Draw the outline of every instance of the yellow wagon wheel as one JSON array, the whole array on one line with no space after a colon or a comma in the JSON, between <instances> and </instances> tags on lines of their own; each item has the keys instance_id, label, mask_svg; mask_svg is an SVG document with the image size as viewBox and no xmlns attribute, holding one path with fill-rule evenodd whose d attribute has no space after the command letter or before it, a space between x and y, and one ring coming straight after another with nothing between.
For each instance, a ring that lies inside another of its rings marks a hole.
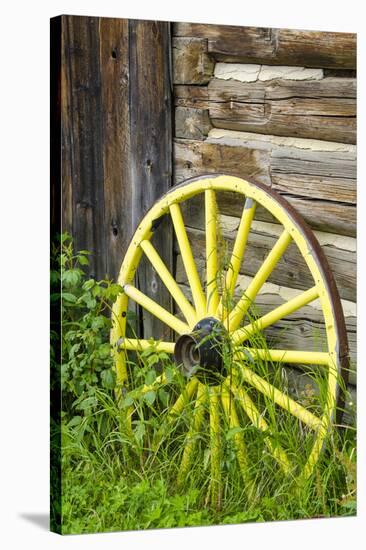
<instances>
[{"instance_id":1,"label":"yellow wagon wheel","mask_svg":"<svg viewBox=\"0 0 366 550\"><path fill-rule=\"evenodd\" d=\"M237 460L245 482L250 484L247 474L249 461L242 424L249 425L263 437L263 443L277 466L286 474L306 479L310 476L322 450L327 433L334 419L340 400L339 382L346 379L348 350L344 318L337 289L326 259L313 233L287 201L265 186L237 177L225 175L205 175L187 181L174 187L153 206L140 223L128 248L118 279L123 291L114 305L111 338L115 360L119 395L123 396L130 383L127 365L128 351L148 350L153 344L156 351L172 355L177 368L184 374L185 384L183 390L167 408L167 421L180 416L187 405L191 407L190 422L182 448L179 478L184 479L190 467L198 434L206 431L211 465L211 500L214 505L220 501L221 453L223 422L226 430L231 430ZM319 304L324 318L326 341L322 351L291 350L259 346L255 335L316 300ZM313 286L254 320L250 312L259 292L286 251L293 242L305 261L313 280ZM257 204L267 210L282 225L282 233L241 296L232 302ZM275 376L276 366L284 364L306 365L308 369L322 372L325 382L320 408L311 408L290 395ZM218 248L218 195L228 191L235 193L243 203L243 211L226 272L220 271ZM155 227L163 216L170 216L191 291L191 301L183 292L151 243ZM206 258L206 284L202 285L183 220L181 204L200 194L204 195ZM271 437L271 418L265 418L269 402L278 416L289 415L299 429L299 436L312 437L308 452L300 472L296 465L296 456L289 455L285 446ZM128 300L134 302L164 323L176 336L169 341L135 339L126 335ZM179 314L173 315L134 286L134 279L143 254L149 260L176 303ZM163 372L154 382L154 388L168 384ZM267 373L263 371L263 363L271 366ZM140 392L148 392L151 387L146 386Z\"/></svg>"}]
</instances>

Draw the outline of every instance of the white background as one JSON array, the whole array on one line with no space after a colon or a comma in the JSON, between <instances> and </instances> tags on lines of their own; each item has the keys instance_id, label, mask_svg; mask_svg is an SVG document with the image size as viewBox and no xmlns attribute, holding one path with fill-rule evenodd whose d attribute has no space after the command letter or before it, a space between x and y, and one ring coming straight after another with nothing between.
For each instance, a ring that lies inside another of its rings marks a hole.
<instances>
[{"instance_id":1,"label":"white background","mask_svg":"<svg viewBox=\"0 0 366 550\"><path fill-rule=\"evenodd\" d=\"M0 442L0 543L3 548L88 548L140 548L150 545L164 549L236 546L242 547L294 549L359 549L362 544L362 530L366 535L365 466L365 363L362 353L363 332L366 326L361 304L366 305L364 286L365 266L363 250L365 236L365 100L365 76L361 66L365 64L365 28L363 24L362 2L346 0L342 2L313 0L283 1L228 1L217 4L210 0L152 1L80 1L18 2L2 3L0 38L1 42L0 95L1 162L0 167L0 289ZM359 252L359 390L359 518L351 518L203 528L61 537L48 532L49 457L48 435L49 417L48 314L49 174L49 18L62 13L197 22L358 32L359 92Z\"/></svg>"}]
</instances>

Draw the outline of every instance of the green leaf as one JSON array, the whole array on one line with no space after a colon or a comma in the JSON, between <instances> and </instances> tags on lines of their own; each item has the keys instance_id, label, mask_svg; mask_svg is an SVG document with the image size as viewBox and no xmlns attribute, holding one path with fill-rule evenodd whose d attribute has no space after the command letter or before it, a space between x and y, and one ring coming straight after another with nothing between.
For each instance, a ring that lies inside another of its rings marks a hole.
<instances>
[{"instance_id":1,"label":"green leaf","mask_svg":"<svg viewBox=\"0 0 366 550\"><path fill-rule=\"evenodd\" d=\"M145 384L147 385L151 385L156 379L156 373L155 369L150 369L152 370L149 370L145 378Z\"/></svg>"},{"instance_id":2,"label":"green leaf","mask_svg":"<svg viewBox=\"0 0 366 550\"><path fill-rule=\"evenodd\" d=\"M89 265L89 261L88 258L82 255L79 255L78 257L78 261L80 264L81 265Z\"/></svg>"},{"instance_id":3,"label":"green leaf","mask_svg":"<svg viewBox=\"0 0 366 550\"><path fill-rule=\"evenodd\" d=\"M158 392L158 395L159 399L165 408L166 406L167 408L169 399L169 394L165 389L161 388L160 388Z\"/></svg>"},{"instance_id":4,"label":"green leaf","mask_svg":"<svg viewBox=\"0 0 366 550\"><path fill-rule=\"evenodd\" d=\"M92 289L92 294L94 297L101 296L103 292L103 288L101 286L97 285Z\"/></svg>"},{"instance_id":5,"label":"green leaf","mask_svg":"<svg viewBox=\"0 0 366 550\"><path fill-rule=\"evenodd\" d=\"M175 373L175 371L174 367L170 366L167 366L165 370L165 374L168 385L169 384L173 381Z\"/></svg>"},{"instance_id":6,"label":"green leaf","mask_svg":"<svg viewBox=\"0 0 366 550\"><path fill-rule=\"evenodd\" d=\"M62 292L62 299L71 303L75 303L77 300L76 296L70 293L68 293Z\"/></svg>"},{"instance_id":7,"label":"green leaf","mask_svg":"<svg viewBox=\"0 0 366 550\"><path fill-rule=\"evenodd\" d=\"M135 436L139 443L142 444L143 438L145 434L146 429L145 425L142 421L138 421L136 424Z\"/></svg>"},{"instance_id":8,"label":"green leaf","mask_svg":"<svg viewBox=\"0 0 366 550\"><path fill-rule=\"evenodd\" d=\"M115 375L114 371L111 370L113 369L106 369L101 372L101 377L103 386L107 389L113 389L115 386Z\"/></svg>"},{"instance_id":9,"label":"green leaf","mask_svg":"<svg viewBox=\"0 0 366 550\"><path fill-rule=\"evenodd\" d=\"M159 356L155 353L153 354L152 354L148 357L147 362L148 366L151 367L153 365L158 363L159 361Z\"/></svg>"},{"instance_id":10,"label":"green leaf","mask_svg":"<svg viewBox=\"0 0 366 550\"><path fill-rule=\"evenodd\" d=\"M73 427L79 425L82 421L82 417L78 415L76 416L74 416L67 425L69 427Z\"/></svg>"},{"instance_id":11,"label":"green leaf","mask_svg":"<svg viewBox=\"0 0 366 550\"><path fill-rule=\"evenodd\" d=\"M80 410L85 410L94 406L97 404L97 399L93 396L85 398L83 401L82 400L79 404L77 408Z\"/></svg>"},{"instance_id":12,"label":"green leaf","mask_svg":"<svg viewBox=\"0 0 366 550\"><path fill-rule=\"evenodd\" d=\"M131 394L127 394L124 399L123 402L123 408L125 408L129 407L133 404L134 400L132 395Z\"/></svg>"},{"instance_id":13,"label":"green leaf","mask_svg":"<svg viewBox=\"0 0 366 550\"><path fill-rule=\"evenodd\" d=\"M94 279L90 279L86 281L85 281L83 285L83 289L87 291L91 289L95 284L95 280Z\"/></svg>"},{"instance_id":14,"label":"green leaf","mask_svg":"<svg viewBox=\"0 0 366 550\"><path fill-rule=\"evenodd\" d=\"M98 349L98 354L101 359L105 359L109 357L110 356L111 348L110 344L109 343L105 343L101 345L100 345Z\"/></svg>"},{"instance_id":15,"label":"green leaf","mask_svg":"<svg viewBox=\"0 0 366 550\"><path fill-rule=\"evenodd\" d=\"M72 359L78 351L79 351L81 343L75 343L70 349L69 354Z\"/></svg>"},{"instance_id":16,"label":"green leaf","mask_svg":"<svg viewBox=\"0 0 366 550\"><path fill-rule=\"evenodd\" d=\"M76 286L78 283L80 279L80 271L76 269L71 269L69 270L63 271L62 276L62 280L66 287L67 286Z\"/></svg>"},{"instance_id":17,"label":"green leaf","mask_svg":"<svg viewBox=\"0 0 366 550\"><path fill-rule=\"evenodd\" d=\"M102 316L96 316L92 321L91 326L93 330L98 330L104 328L104 327L106 323L106 319L105 317L101 315Z\"/></svg>"},{"instance_id":18,"label":"green leaf","mask_svg":"<svg viewBox=\"0 0 366 550\"><path fill-rule=\"evenodd\" d=\"M154 402L156 398L156 392L152 390L148 392L144 395L144 397L145 401L150 405L152 405Z\"/></svg>"}]
</instances>

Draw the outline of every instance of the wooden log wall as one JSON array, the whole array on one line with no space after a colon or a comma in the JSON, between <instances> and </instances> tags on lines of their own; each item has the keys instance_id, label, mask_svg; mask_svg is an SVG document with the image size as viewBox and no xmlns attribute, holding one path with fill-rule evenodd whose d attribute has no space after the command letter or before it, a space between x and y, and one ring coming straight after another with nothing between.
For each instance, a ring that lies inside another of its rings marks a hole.
<instances>
[{"instance_id":1,"label":"wooden log wall","mask_svg":"<svg viewBox=\"0 0 366 550\"><path fill-rule=\"evenodd\" d=\"M73 235L75 250L86 249L91 252L89 275L99 279L107 277L116 280L126 250L135 228L145 213L155 201L172 186L172 116L170 60L171 46L170 24L164 22L72 16L60 16L57 28L53 25L52 32L60 32L60 83L57 104L61 119L60 127L62 144L61 164L62 198L62 229ZM149 264L143 264L137 284L144 292L169 309L171 305L161 282ZM166 263L172 266L172 233L161 226L154 236L154 243ZM144 321L144 335L159 334L162 325L147 315Z\"/></svg>"},{"instance_id":2,"label":"wooden log wall","mask_svg":"<svg viewBox=\"0 0 366 550\"><path fill-rule=\"evenodd\" d=\"M350 401L354 400L356 377L356 71L356 34L182 23L174 23L173 28L173 64L175 123L173 167L175 183L203 173L226 173L250 177L278 191L297 209L314 231L323 248L334 274L341 297L346 320L353 369L350 378ZM309 288L310 278L300 254L292 245L258 296L258 307L263 313L289 299L300 289ZM314 303L285 319L266 332L274 342L281 335L281 342L293 349L306 346L309 350L319 349L324 331L323 321L319 305ZM249 279L256 271L279 234L279 225L260 207L256 214L237 288L238 295L245 289ZM185 208L184 214L193 249L198 258L201 275L205 277L204 255L203 204L198 198ZM228 192L219 198L223 234L230 252L243 204ZM179 252L176 248L176 276L184 291L189 294ZM304 378L291 375L300 388Z\"/></svg>"}]
</instances>

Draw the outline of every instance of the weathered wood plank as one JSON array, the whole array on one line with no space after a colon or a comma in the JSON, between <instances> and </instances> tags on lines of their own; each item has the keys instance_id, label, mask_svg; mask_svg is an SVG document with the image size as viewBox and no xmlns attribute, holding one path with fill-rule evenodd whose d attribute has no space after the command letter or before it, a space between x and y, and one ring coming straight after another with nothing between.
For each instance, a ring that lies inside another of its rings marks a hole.
<instances>
[{"instance_id":1,"label":"weathered wood plank","mask_svg":"<svg viewBox=\"0 0 366 550\"><path fill-rule=\"evenodd\" d=\"M214 60L207 54L207 40L199 38L186 38L173 38L172 42L173 64L173 82L176 84L207 84L212 76L214 69Z\"/></svg>"},{"instance_id":2,"label":"weathered wood plank","mask_svg":"<svg viewBox=\"0 0 366 550\"><path fill-rule=\"evenodd\" d=\"M356 34L352 33L326 32L299 30L235 26L214 25L199 23L174 23L173 32L175 36L206 38L208 42L208 50L218 61L225 61L251 63L263 63L281 65L296 65L314 67L356 69Z\"/></svg>"},{"instance_id":3,"label":"weathered wood plank","mask_svg":"<svg viewBox=\"0 0 366 550\"><path fill-rule=\"evenodd\" d=\"M356 206L329 201L315 200L311 198L305 199L285 194L285 197L288 201L299 213L310 226L315 229L337 233L341 235L356 236L357 225L356 216Z\"/></svg>"},{"instance_id":4,"label":"weathered wood plank","mask_svg":"<svg viewBox=\"0 0 366 550\"><path fill-rule=\"evenodd\" d=\"M191 177L205 173L225 173L250 178L273 187L297 208L312 228L335 233L354 236L356 232L356 183L355 179L356 167L355 151L343 151L308 150L298 147L283 147L266 142L262 144L249 142L243 146L221 144L222 140L218 140L214 143L207 141L195 141L175 140L174 149L175 183ZM241 216L241 206L233 193L224 193L221 204L222 212L229 215ZM258 220L274 221L262 208L257 211ZM313 200L315 195L317 200Z\"/></svg>"},{"instance_id":5,"label":"weathered wood plank","mask_svg":"<svg viewBox=\"0 0 366 550\"><path fill-rule=\"evenodd\" d=\"M278 147L273 149L271 155L271 164L273 173L277 175L286 174L305 174L311 176L315 176L335 178L343 180L342 187L345 179L351 180L348 186L349 190L353 189L353 195L352 199L354 204L356 198L355 193L356 161L356 156L355 152L341 151L326 151L321 154L317 150L307 149L300 150L295 148ZM337 200L342 200L338 198L338 188L337 191Z\"/></svg>"},{"instance_id":6,"label":"weathered wood plank","mask_svg":"<svg viewBox=\"0 0 366 550\"><path fill-rule=\"evenodd\" d=\"M172 167L172 155L171 86L169 70L170 64L170 35L168 23L153 21L129 20L130 73L130 93L129 97L131 144L131 174L129 184L132 190L132 224L135 229L141 218L157 199L171 187ZM138 287L166 309L171 310L171 300L165 291L165 287L151 266L147 261L142 261L139 270ZM172 268L172 233L168 226L161 226L154 236L154 243L166 265ZM166 328L155 318L144 312L144 337L163 335Z\"/></svg>"},{"instance_id":7,"label":"weathered wood plank","mask_svg":"<svg viewBox=\"0 0 366 550\"><path fill-rule=\"evenodd\" d=\"M209 87L205 86L174 85L174 103L176 107L188 107L204 109L209 109L209 103L208 88Z\"/></svg>"},{"instance_id":8,"label":"weathered wood plank","mask_svg":"<svg viewBox=\"0 0 366 550\"><path fill-rule=\"evenodd\" d=\"M98 229L104 226L103 160L102 147L103 140L102 99L101 95L99 18L93 17L62 16L63 62L61 91L62 113L62 140L63 146L62 171L64 196L68 210L64 228L73 231L75 249L88 249L92 254L90 258L89 273L93 276L103 278L106 273L106 261L103 253L105 245L105 232ZM72 203L72 227L67 227L70 223L70 211Z\"/></svg>"},{"instance_id":9,"label":"weathered wood plank","mask_svg":"<svg viewBox=\"0 0 366 550\"><path fill-rule=\"evenodd\" d=\"M316 175L284 173L277 173L272 171L272 188L283 195L287 194L298 195L311 200L315 197L321 197L326 201L333 201L336 192L337 201L355 205L355 186L354 181L346 178L336 178L336 190L330 186L324 176Z\"/></svg>"},{"instance_id":10,"label":"weathered wood plank","mask_svg":"<svg viewBox=\"0 0 366 550\"><path fill-rule=\"evenodd\" d=\"M130 165L130 134L128 130L130 125L129 116L129 42L128 20L122 19L100 18L100 63L102 90L103 118L103 140L104 192L106 247L104 251L106 258L106 267L108 276L116 280L128 243L132 236L133 228L130 209L125 206L131 204L132 194L129 177Z\"/></svg>"},{"instance_id":11,"label":"weathered wood plank","mask_svg":"<svg viewBox=\"0 0 366 550\"><path fill-rule=\"evenodd\" d=\"M279 79L270 81L243 82L213 78L205 91L198 92L190 87L177 86L175 90L176 104L180 106L208 108L213 127L286 136L310 138L346 143L356 143L356 80L343 78L302 81L295 81Z\"/></svg>"},{"instance_id":12,"label":"weathered wood plank","mask_svg":"<svg viewBox=\"0 0 366 550\"><path fill-rule=\"evenodd\" d=\"M222 145L212 144L205 141L190 141L175 139L174 144L175 184L183 180L193 176L205 173L225 173L238 175L242 173L248 178L252 177L263 183L270 185L270 160L268 151L260 149L256 149L248 147L234 147Z\"/></svg>"},{"instance_id":13,"label":"weathered wood plank","mask_svg":"<svg viewBox=\"0 0 366 550\"><path fill-rule=\"evenodd\" d=\"M180 107L175 108L175 136L180 138L204 140L207 136L212 126L209 119L208 110L194 108Z\"/></svg>"},{"instance_id":14,"label":"weathered wood plank","mask_svg":"<svg viewBox=\"0 0 366 550\"><path fill-rule=\"evenodd\" d=\"M60 44L59 60L60 66L60 77L53 75L50 85L59 86L57 93L59 123L61 134L61 145L60 154L61 156L59 168L61 181L62 213L62 232L68 232L71 236L73 233L73 226L72 222L73 214L73 200L71 160L71 153L70 146L72 142L72 131L71 122L69 118L71 110L71 81L70 64L68 61L68 36L66 32L67 24L64 16L60 16L59 20ZM51 139L51 148L55 146L56 139ZM51 158L51 171L54 172L54 164ZM58 82L52 81L52 79L59 78ZM54 63L51 59L51 70ZM51 125L55 122L52 118Z\"/></svg>"}]
</instances>

